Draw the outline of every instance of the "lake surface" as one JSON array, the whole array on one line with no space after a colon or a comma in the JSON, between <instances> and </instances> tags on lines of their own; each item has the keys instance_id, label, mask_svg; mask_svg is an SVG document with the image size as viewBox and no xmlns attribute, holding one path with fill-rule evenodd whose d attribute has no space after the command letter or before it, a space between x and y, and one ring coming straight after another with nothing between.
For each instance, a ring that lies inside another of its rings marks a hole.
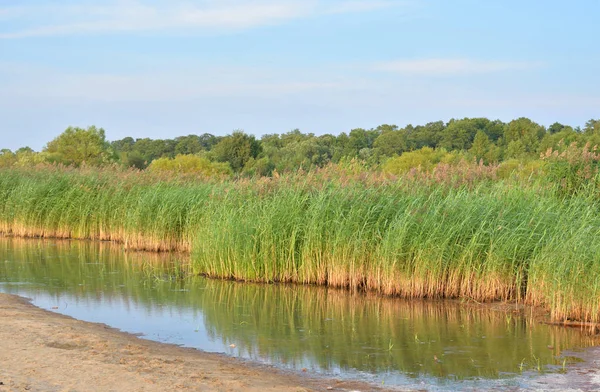
<instances>
[{"instance_id":1,"label":"lake surface","mask_svg":"<svg viewBox=\"0 0 600 392\"><path fill-rule=\"evenodd\" d=\"M527 387L539 374L562 371L577 360L572 351L594 345L598 342L574 330L538 324L525 318L490 310L477 310L453 301L406 301L316 287L248 284L191 277L186 272L184 256L125 252L118 245L83 241L28 240L0 237L0 291L28 297L39 307L87 321L102 322L127 332L143 334L144 338L216 352L311 374L365 380L380 385L447 390L484 387Z\"/></svg>"}]
</instances>

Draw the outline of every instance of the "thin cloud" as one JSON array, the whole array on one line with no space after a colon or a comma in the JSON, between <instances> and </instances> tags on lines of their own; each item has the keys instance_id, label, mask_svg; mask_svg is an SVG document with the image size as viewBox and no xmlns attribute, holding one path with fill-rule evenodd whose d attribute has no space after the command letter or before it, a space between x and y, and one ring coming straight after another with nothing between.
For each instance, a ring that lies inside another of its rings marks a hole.
<instances>
[{"instance_id":1,"label":"thin cloud","mask_svg":"<svg viewBox=\"0 0 600 392\"><path fill-rule=\"evenodd\" d=\"M450 59L437 58L433 59L400 60L378 63L373 66L373 70L380 71L412 75L441 76L467 74L482 74L516 70L524 70L538 68L542 66L540 62L519 62L497 61L491 61L464 59Z\"/></svg>"},{"instance_id":2,"label":"thin cloud","mask_svg":"<svg viewBox=\"0 0 600 392\"><path fill-rule=\"evenodd\" d=\"M165 71L155 71L132 74L103 74L66 72L47 68L0 62L0 80L3 84L3 88L0 92L0 98L15 96L34 99L72 99L96 102L100 101L113 102L146 102L183 101L203 98L230 97L262 97L269 98L346 89L352 85L339 78L333 78L326 75L315 75L297 71L280 72L276 69L258 69L239 67L201 68L191 69L187 68ZM2 81L2 73L6 77Z\"/></svg>"},{"instance_id":3,"label":"thin cloud","mask_svg":"<svg viewBox=\"0 0 600 392\"><path fill-rule=\"evenodd\" d=\"M240 0L154 1L142 0L116 0L107 4L99 1L88 2L82 5L73 4L29 6L19 6L0 8L0 18L21 24L23 27L10 31L0 31L0 39L7 39L78 34L101 34L125 32L170 31L223 31L240 30L263 26L282 24L287 21L320 15L370 11L402 4L400 1L369 1L281 0L244 1Z\"/></svg>"}]
</instances>

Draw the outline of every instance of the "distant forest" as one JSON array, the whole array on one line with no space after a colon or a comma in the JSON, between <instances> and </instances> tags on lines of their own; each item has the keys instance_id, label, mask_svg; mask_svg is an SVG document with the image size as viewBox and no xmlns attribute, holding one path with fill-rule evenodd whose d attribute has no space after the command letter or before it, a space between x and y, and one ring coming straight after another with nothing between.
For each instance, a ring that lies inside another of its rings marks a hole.
<instances>
[{"instance_id":1,"label":"distant forest","mask_svg":"<svg viewBox=\"0 0 600 392\"><path fill-rule=\"evenodd\" d=\"M316 135L295 130L280 134L268 134L258 138L238 130L224 137L208 134L180 136L172 139L126 138L113 141L106 140L105 131L94 126L86 128L70 127L51 141L39 153L26 146L13 152L7 149L0 150L0 167L30 167L42 164L61 164L67 166L100 166L115 165L134 168L199 174L207 176L269 176L276 172L280 173L322 167L332 163L358 161L371 169L399 173L415 168L426 170L442 162L451 163L465 160L485 164L500 164L508 161L520 163L537 160L550 150L560 152L573 145L582 148L587 145L590 150L600 143L600 120L589 120L583 128L555 123L547 128L527 118L519 118L507 123L485 118L464 118L403 127L385 124L372 129L352 129L349 133Z\"/></svg>"}]
</instances>

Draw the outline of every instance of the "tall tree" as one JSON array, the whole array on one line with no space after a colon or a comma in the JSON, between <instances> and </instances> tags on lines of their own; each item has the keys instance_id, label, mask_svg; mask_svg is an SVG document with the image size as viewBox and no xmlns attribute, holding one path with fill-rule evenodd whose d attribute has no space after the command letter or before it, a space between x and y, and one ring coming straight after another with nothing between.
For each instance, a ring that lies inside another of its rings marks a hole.
<instances>
[{"instance_id":1,"label":"tall tree","mask_svg":"<svg viewBox=\"0 0 600 392\"><path fill-rule=\"evenodd\" d=\"M478 161L482 159L487 160L486 157L491 146L491 142L490 142L489 138L485 132L479 129L476 134L473 142L471 147L469 151Z\"/></svg>"},{"instance_id":2,"label":"tall tree","mask_svg":"<svg viewBox=\"0 0 600 392\"><path fill-rule=\"evenodd\" d=\"M433 148L437 147L443 132L445 125L443 121L438 121L436 122L430 122L423 126L420 125L415 127L409 124L406 128L409 146L412 149L420 149L423 147L429 147Z\"/></svg>"},{"instance_id":3,"label":"tall tree","mask_svg":"<svg viewBox=\"0 0 600 392\"><path fill-rule=\"evenodd\" d=\"M376 153L382 156L393 157L391 156L399 155L408 150L408 143L407 134L406 130L390 130L384 132L375 140L373 145L376 151Z\"/></svg>"},{"instance_id":4,"label":"tall tree","mask_svg":"<svg viewBox=\"0 0 600 392\"><path fill-rule=\"evenodd\" d=\"M536 153L541 139L545 136L546 132L544 127L534 122L527 118L523 118L523 117L510 122L505 129L504 136L504 141L510 149L511 153ZM510 147L511 142L520 142L511 146Z\"/></svg>"},{"instance_id":5,"label":"tall tree","mask_svg":"<svg viewBox=\"0 0 600 392\"><path fill-rule=\"evenodd\" d=\"M584 132L587 134L600 133L600 119L591 119L585 123Z\"/></svg>"},{"instance_id":6,"label":"tall tree","mask_svg":"<svg viewBox=\"0 0 600 392\"><path fill-rule=\"evenodd\" d=\"M17 159L15 153L14 153L9 149L3 149L1 150L0 151L0 168L5 168L13 166Z\"/></svg>"},{"instance_id":7,"label":"tall tree","mask_svg":"<svg viewBox=\"0 0 600 392\"><path fill-rule=\"evenodd\" d=\"M86 129L75 127L69 127L63 133L47 144L44 150L51 156L53 160L64 164L78 166L84 163L97 166L109 162L114 159L109 148L109 144L106 140L104 129L91 126Z\"/></svg>"},{"instance_id":8,"label":"tall tree","mask_svg":"<svg viewBox=\"0 0 600 392\"><path fill-rule=\"evenodd\" d=\"M196 135L189 135L175 138L175 153L178 155L187 155L196 154L205 149L204 148L201 137Z\"/></svg>"},{"instance_id":9,"label":"tall tree","mask_svg":"<svg viewBox=\"0 0 600 392\"><path fill-rule=\"evenodd\" d=\"M562 131L567 128L571 128L558 122L555 122L548 127L548 133L550 134L554 134Z\"/></svg>"},{"instance_id":10,"label":"tall tree","mask_svg":"<svg viewBox=\"0 0 600 392\"><path fill-rule=\"evenodd\" d=\"M260 142L256 140L254 136L246 134L242 131L235 131L230 135L225 137L212 149L211 154L217 162L228 162L233 170L237 172L241 171L246 163L252 158L256 158L261 151L261 147Z\"/></svg>"}]
</instances>

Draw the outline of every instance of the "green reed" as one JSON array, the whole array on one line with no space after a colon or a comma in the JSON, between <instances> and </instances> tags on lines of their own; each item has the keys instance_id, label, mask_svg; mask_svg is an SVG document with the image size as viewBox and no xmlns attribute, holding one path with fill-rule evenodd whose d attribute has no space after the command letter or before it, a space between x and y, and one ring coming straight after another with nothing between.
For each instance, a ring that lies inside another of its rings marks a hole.
<instances>
[{"instance_id":1,"label":"green reed","mask_svg":"<svg viewBox=\"0 0 600 392\"><path fill-rule=\"evenodd\" d=\"M350 173L332 168L278 178L216 182L170 179L146 173L100 170L45 169L0 171L0 231L14 235L109 240L121 243L128 249L191 252L194 272L212 277L261 282L292 282L340 287L408 298L467 298L479 301L514 300L548 307L555 319L600 320L600 220L598 198L592 191L567 197L561 196L547 183L524 183L513 180L447 181L443 179L386 178L377 174Z\"/></svg>"}]
</instances>

